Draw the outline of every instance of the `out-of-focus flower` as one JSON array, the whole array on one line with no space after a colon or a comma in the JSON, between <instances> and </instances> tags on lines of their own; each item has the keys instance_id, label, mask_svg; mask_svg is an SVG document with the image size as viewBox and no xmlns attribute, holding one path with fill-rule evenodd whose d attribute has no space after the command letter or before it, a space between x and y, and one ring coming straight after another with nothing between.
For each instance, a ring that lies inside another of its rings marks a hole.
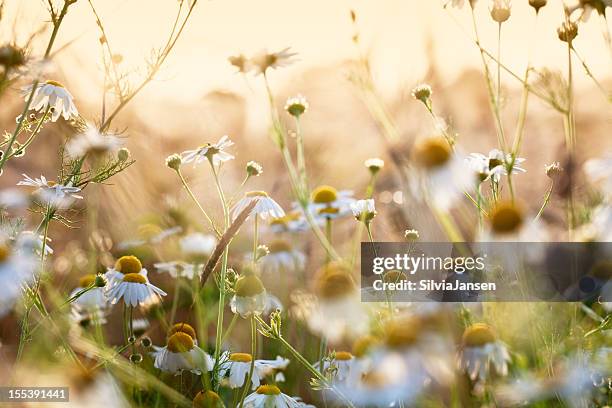
<instances>
[{"instance_id":1,"label":"out-of-focus flower","mask_svg":"<svg viewBox=\"0 0 612 408\"><path fill-rule=\"evenodd\" d=\"M431 87L427 84L420 84L413 88L411 93L414 99L422 102L427 108L431 110L431 99L432 91Z\"/></svg>"},{"instance_id":2,"label":"out-of-focus flower","mask_svg":"<svg viewBox=\"0 0 612 408\"><path fill-rule=\"evenodd\" d=\"M532 242L542 242L546 236L546 232L540 223L527 219L527 215L523 206L517 202L505 201L500 201L489 211L488 218L488 226L481 240L484 241L509 241Z\"/></svg>"},{"instance_id":3,"label":"out-of-focus flower","mask_svg":"<svg viewBox=\"0 0 612 408\"><path fill-rule=\"evenodd\" d=\"M563 171L563 169L558 161L556 161L545 166L545 174L552 180L556 180L560 175Z\"/></svg>"},{"instance_id":4,"label":"out-of-focus flower","mask_svg":"<svg viewBox=\"0 0 612 408\"><path fill-rule=\"evenodd\" d=\"M506 164L512 162L512 158L511 154L504 155L504 153L498 149L494 149L489 152L487 156L479 153L471 153L466 159L478 176L480 181L485 181L490 178L496 183L500 181L502 175L508 175ZM512 168L512 174L525 172L527 171L520 166L526 159L517 157L514 160Z\"/></svg>"},{"instance_id":5,"label":"out-of-focus flower","mask_svg":"<svg viewBox=\"0 0 612 408\"><path fill-rule=\"evenodd\" d=\"M413 229L407 229L406 231L405 229L404 235L405 239L409 241L415 241L419 239L420 237L419 233L417 230Z\"/></svg>"},{"instance_id":6,"label":"out-of-focus flower","mask_svg":"<svg viewBox=\"0 0 612 408\"><path fill-rule=\"evenodd\" d=\"M196 232L195 233L191 233L181 238L179 242L180 248L183 253L189 257L200 259L209 258L218 242L217 238L213 235Z\"/></svg>"},{"instance_id":7,"label":"out-of-focus flower","mask_svg":"<svg viewBox=\"0 0 612 408\"><path fill-rule=\"evenodd\" d=\"M285 213L281 206L277 203L264 191L252 191L246 193L242 199L238 201L232 210L232 218L234 219L246 208L250 205L253 200L257 200L257 203L250 213L255 214L265 220L270 218L273 219L284 217Z\"/></svg>"},{"instance_id":8,"label":"out-of-focus flower","mask_svg":"<svg viewBox=\"0 0 612 408\"><path fill-rule=\"evenodd\" d=\"M263 50L251 57L250 61L253 69L259 74L265 74L269 68L275 69L289 65L294 62L293 58L297 53L290 52L290 47L288 47L276 52L270 52L266 50Z\"/></svg>"},{"instance_id":9,"label":"out-of-focus flower","mask_svg":"<svg viewBox=\"0 0 612 408\"><path fill-rule=\"evenodd\" d=\"M159 225L149 223L138 226L138 234L139 238L120 242L117 246L118 249L123 250L144 245L155 245L159 244L168 238L182 232L182 227L178 226L162 229Z\"/></svg>"},{"instance_id":10,"label":"out-of-focus flower","mask_svg":"<svg viewBox=\"0 0 612 408\"><path fill-rule=\"evenodd\" d=\"M134 335L139 336L143 334L148 330L150 326L150 322L145 318L136 318L138 319L133 319L132 324L132 328Z\"/></svg>"},{"instance_id":11,"label":"out-of-focus flower","mask_svg":"<svg viewBox=\"0 0 612 408\"><path fill-rule=\"evenodd\" d=\"M571 21L565 21L558 27L557 31L558 37L561 41L565 42L570 43L575 39L578 34L578 25Z\"/></svg>"},{"instance_id":12,"label":"out-of-focus flower","mask_svg":"<svg viewBox=\"0 0 612 408\"><path fill-rule=\"evenodd\" d=\"M422 139L416 142L411 154L411 158L418 176L412 185L415 194L423 196L428 199L434 207L444 210L448 210L462 197L465 191L469 191L473 186L473 173L465 161L463 155L452 149L444 137L435 136Z\"/></svg>"},{"instance_id":13,"label":"out-of-focus flower","mask_svg":"<svg viewBox=\"0 0 612 408\"><path fill-rule=\"evenodd\" d=\"M367 314L360 300L359 291L348 269L340 263L330 263L319 270L315 279L315 293L318 297L318 301L308 318L309 328L334 342L339 340L345 335L361 335L367 330Z\"/></svg>"},{"instance_id":14,"label":"out-of-focus flower","mask_svg":"<svg viewBox=\"0 0 612 408\"><path fill-rule=\"evenodd\" d=\"M82 190L78 187L73 187L71 182L66 185L59 184L53 181L48 180L43 176L34 179L23 173L24 179L17 183L18 186L23 186L36 187L34 194L47 205L56 208L63 208L68 206L72 203L73 199L82 199L83 197L76 194Z\"/></svg>"},{"instance_id":15,"label":"out-of-focus flower","mask_svg":"<svg viewBox=\"0 0 612 408\"><path fill-rule=\"evenodd\" d=\"M262 273L267 274L274 274L274 276L279 273L291 273L303 270L305 263L305 255L300 251L292 248L291 244L287 241L283 240L275 240L270 242L267 246L270 253L260 260Z\"/></svg>"},{"instance_id":16,"label":"out-of-focus flower","mask_svg":"<svg viewBox=\"0 0 612 408\"><path fill-rule=\"evenodd\" d=\"M155 346L155 350L152 354L154 358L154 366L159 369L177 375L184 371L189 371L199 375L206 371L211 371L214 365L214 361L206 352L196 345L193 337L182 331L177 331L169 336L167 345L160 348Z\"/></svg>"},{"instance_id":17,"label":"out-of-focus flower","mask_svg":"<svg viewBox=\"0 0 612 408\"><path fill-rule=\"evenodd\" d=\"M351 352L345 351L335 351L333 354L333 358L325 358L323 361L322 372L331 374L335 381L343 382L355 378L355 374L361 375L362 373L354 373L355 370L358 370L358 364L357 359L353 356ZM318 368L321 366L318 361L314 366Z\"/></svg>"},{"instance_id":18,"label":"out-of-focus flower","mask_svg":"<svg viewBox=\"0 0 612 408\"><path fill-rule=\"evenodd\" d=\"M79 116L76 106L74 105L73 98L69 91L59 82L51 80L47 80L46 82L38 84L34 90L34 95L30 107L31 110L42 112L51 109L51 121L56 122L60 115L66 120ZM27 102L33 89L32 84L23 90Z\"/></svg>"},{"instance_id":19,"label":"out-of-focus flower","mask_svg":"<svg viewBox=\"0 0 612 408\"><path fill-rule=\"evenodd\" d=\"M274 385L269 384L265 385L259 386L255 392L247 396L244 401L245 407L252 408L296 408L300 406L296 400L289 396L281 392L279 388Z\"/></svg>"},{"instance_id":20,"label":"out-of-focus flower","mask_svg":"<svg viewBox=\"0 0 612 408\"><path fill-rule=\"evenodd\" d=\"M228 379L230 388L236 388L243 387L249 372L252 360L252 355L248 353L226 353L225 361L220 368L220 376L223 377L230 375ZM251 389L258 387L262 379L278 370L285 370L289 363L289 360L278 356L275 360L255 360L253 374L251 380Z\"/></svg>"},{"instance_id":21,"label":"out-of-focus flower","mask_svg":"<svg viewBox=\"0 0 612 408\"><path fill-rule=\"evenodd\" d=\"M597 241L602 242L607 242L612 241L612 208L608 203L603 203L592 210L590 222L589 222L579 227L576 232L576 239L580 241L589 242L593 242Z\"/></svg>"},{"instance_id":22,"label":"out-of-focus flower","mask_svg":"<svg viewBox=\"0 0 612 408\"><path fill-rule=\"evenodd\" d=\"M283 217L275 218L270 221L270 228L273 232L277 233L286 232L301 232L307 230L309 227L307 220L304 217L302 212L298 211L293 211L288 213Z\"/></svg>"},{"instance_id":23,"label":"out-of-focus flower","mask_svg":"<svg viewBox=\"0 0 612 408\"><path fill-rule=\"evenodd\" d=\"M498 339L496 334L492 328L488 325L483 323L476 323L466 328L463 335L462 348L460 354L460 367L467 373L471 380L483 382L491 375L491 367L495 369L496 373L502 376L506 376L508 372L507 364L510 360L510 356L507 349L506 345Z\"/></svg>"},{"instance_id":24,"label":"out-of-focus flower","mask_svg":"<svg viewBox=\"0 0 612 408\"><path fill-rule=\"evenodd\" d=\"M94 125L88 125L85 131L72 138L66 145L66 150L69 156L75 158L79 158L88 155L100 156L118 149L122 143L116 136L108 134L102 134Z\"/></svg>"},{"instance_id":25,"label":"out-of-focus flower","mask_svg":"<svg viewBox=\"0 0 612 408\"><path fill-rule=\"evenodd\" d=\"M232 312L240 315L241 317L246 318L252 316L253 314L258 315L262 314L265 308L267 299L267 294L264 286L260 279L251 271L248 271L236 281L235 288L235 294L231 300L230 304Z\"/></svg>"},{"instance_id":26,"label":"out-of-focus flower","mask_svg":"<svg viewBox=\"0 0 612 408\"><path fill-rule=\"evenodd\" d=\"M238 54L240 55L232 56L228 57L228 62L229 60L230 64L237 68L240 73L245 73L249 71L250 69L250 62L247 57L243 54Z\"/></svg>"},{"instance_id":27,"label":"out-of-focus flower","mask_svg":"<svg viewBox=\"0 0 612 408\"><path fill-rule=\"evenodd\" d=\"M5 72L19 67L26 63L26 58L24 50L12 44L7 44L0 46L0 66L2 66Z\"/></svg>"},{"instance_id":28,"label":"out-of-focus flower","mask_svg":"<svg viewBox=\"0 0 612 408\"><path fill-rule=\"evenodd\" d=\"M584 165L584 170L589 180L590 181L597 184L601 184L603 191L607 196L612 197L612 157L607 157L605 158L597 158L589 159Z\"/></svg>"},{"instance_id":29,"label":"out-of-focus flower","mask_svg":"<svg viewBox=\"0 0 612 408\"><path fill-rule=\"evenodd\" d=\"M81 292L85 291L70 303L75 311L82 315L87 315L91 313L96 314L104 310L108 305L104 290L104 286L100 287L95 286L96 280L96 275L92 274L88 274L80 278L79 284L71 293L69 297L72 299Z\"/></svg>"},{"instance_id":30,"label":"out-of-focus flower","mask_svg":"<svg viewBox=\"0 0 612 408\"><path fill-rule=\"evenodd\" d=\"M182 159L182 163L190 163L199 164L205 159L210 160L215 167L223 162L225 162L234 159L233 155L224 150L234 145L227 135L223 135L218 142L214 144L208 143L195 149L183 151L181 154Z\"/></svg>"},{"instance_id":31,"label":"out-of-focus flower","mask_svg":"<svg viewBox=\"0 0 612 408\"><path fill-rule=\"evenodd\" d=\"M194 398L192 404L194 408L225 408L225 405L222 400L220 396L215 392L211 390L207 390L205 391L199 391Z\"/></svg>"},{"instance_id":32,"label":"out-of-focus flower","mask_svg":"<svg viewBox=\"0 0 612 408\"><path fill-rule=\"evenodd\" d=\"M298 118L308 110L309 104L305 97L300 94L296 96L288 98L284 107L285 111L294 117Z\"/></svg>"},{"instance_id":33,"label":"out-of-focus flower","mask_svg":"<svg viewBox=\"0 0 612 408\"><path fill-rule=\"evenodd\" d=\"M375 207L375 203L373 199L367 199L365 200L358 200L350 204L351 211L356 220L368 224L373 220L377 213Z\"/></svg>"},{"instance_id":34,"label":"out-of-focus flower","mask_svg":"<svg viewBox=\"0 0 612 408\"><path fill-rule=\"evenodd\" d=\"M508 20L510 16L511 12L511 0L492 0L492 4L490 10L491 16L493 20L500 24Z\"/></svg>"},{"instance_id":35,"label":"out-of-focus flower","mask_svg":"<svg viewBox=\"0 0 612 408\"><path fill-rule=\"evenodd\" d=\"M465 0L447 0L444 6L444 7L448 7L450 5L453 7L457 8L461 8L464 6ZM469 0L469 3L472 8L474 7L477 0Z\"/></svg>"},{"instance_id":36,"label":"out-of-focus flower","mask_svg":"<svg viewBox=\"0 0 612 408\"><path fill-rule=\"evenodd\" d=\"M323 185L314 189L311 195L311 202L309 205L309 211L316 217L320 219L334 219L347 216L352 213L350 205L355 201L352 195L353 195L352 191L346 190L338 191L333 186Z\"/></svg>"},{"instance_id":37,"label":"out-of-focus flower","mask_svg":"<svg viewBox=\"0 0 612 408\"><path fill-rule=\"evenodd\" d=\"M1 289L0 304L0 317L6 315L13 307L22 294L22 285L30 283L34 278L37 263L35 255L31 248L19 245L19 242L13 243L5 236L0 236L0 285Z\"/></svg>"},{"instance_id":38,"label":"out-of-focus flower","mask_svg":"<svg viewBox=\"0 0 612 408\"><path fill-rule=\"evenodd\" d=\"M378 158L372 158L365 160L364 165L372 174L373 175L377 174L384 166L384 162L382 159Z\"/></svg>"},{"instance_id":39,"label":"out-of-focus flower","mask_svg":"<svg viewBox=\"0 0 612 408\"><path fill-rule=\"evenodd\" d=\"M540 9L546 5L547 4L547 0L529 0L529 5L535 9L536 13L538 13Z\"/></svg>"},{"instance_id":40,"label":"out-of-focus flower","mask_svg":"<svg viewBox=\"0 0 612 408\"><path fill-rule=\"evenodd\" d=\"M0 209L11 210L17 210L28 207L29 202L28 197L23 193L19 190L15 188L11 188L7 189L0 190Z\"/></svg>"},{"instance_id":41,"label":"out-of-focus flower","mask_svg":"<svg viewBox=\"0 0 612 408\"><path fill-rule=\"evenodd\" d=\"M131 255L128 255L118 258L113 267L109 267L104 275L104 276L107 281L107 288L111 288L115 285L122 281L124 275L131 273L139 273L143 269L140 260L135 256Z\"/></svg>"},{"instance_id":42,"label":"out-of-focus flower","mask_svg":"<svg viewBox=\"0 0 612 408\"><path fill-rule=\"evenodd\" d=\"M196 265L191 263L187 263L183 261L174 261L168 262L155 263L154 266L159 272L163 272L167 273L174 278L182 278L193 279L196 275L200 277L203 271L201 265Z\"/></svg>"}]
</instances>

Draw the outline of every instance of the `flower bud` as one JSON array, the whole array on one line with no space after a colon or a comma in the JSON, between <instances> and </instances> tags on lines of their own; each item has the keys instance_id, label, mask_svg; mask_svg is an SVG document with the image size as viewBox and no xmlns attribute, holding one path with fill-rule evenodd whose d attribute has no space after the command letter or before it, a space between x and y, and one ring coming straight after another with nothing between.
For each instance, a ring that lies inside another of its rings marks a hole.
<instances>
[{"instance_id":1,"label":"flower bud","mask_svg":"<svg viewBox=\"0 0 612 408\"><path fill-rule=\"evenodd\" d=\"M561 41L565 42L570 43L574 40L578 33L578 27L576 23L569 21L565 21L557 30L558 37Z\"/></svg>"},{"instance_id":2,"label":"flower bud","mask_svg":"<svg viewBox=\"0 0 612 408\"><path fill-rule=\"evenodd\" d=\"M538 13L540 9L546 5L547 4L547 0L529 0L529 5L535 9L536 13Z\"/></svg>"},{"instance_id":3,"label":"flower bud","mask_svg":"<svg viewBox=\"0 0 612 408\"><path fill-rule=\"evenodd\" d=\"M501 24L509 19L511 13L510 4L510 0L494 0L493 5L491 8L490 13L493 20Z\"/></svg>"},{"instance_id":4,"label":"flower bud","mask_svg":"<svg viewBox=\"0 0 612 408\"><path fill-rule=\"evenodd\" d=\"M117 158L120 162L124 162L128 160L129 159L131 154L128 148L122 148L118 150L117 154Z\"/></svg>"},{"instance_id":5,"label":"flower bud","mask_svg":"<svg viewBox=\"0 0 612 408\"><path fill-rule=\"evenodd\" d=\"M298 94L297 96L288 98L284 108L289 114L297 118L307 111L309 105L305 97Z\"/></svg>"},{"instance_id":6,"label":"flower bud","mask_svg":"<svg viewBox=\"0 0 612 408\"><path fill-rule=\"evenodd\" d=\"M179 154L175 153L167 157L165 163L166 161L166 166L177 171L178 171L182 163L182 158Z\"/></svg>"},{"instance_id":7,"label":"flower bud","mask_svg":"<svg viewBox=\"0 0 612 408\"><path fill-rule=\"evenodd\" d=\"M246 170L248 175L251 176L258 176L262 174L263 173L263 169L262 165L257 162L253 161L249 161L246 165Z\"/></svg>"}]
</instances>

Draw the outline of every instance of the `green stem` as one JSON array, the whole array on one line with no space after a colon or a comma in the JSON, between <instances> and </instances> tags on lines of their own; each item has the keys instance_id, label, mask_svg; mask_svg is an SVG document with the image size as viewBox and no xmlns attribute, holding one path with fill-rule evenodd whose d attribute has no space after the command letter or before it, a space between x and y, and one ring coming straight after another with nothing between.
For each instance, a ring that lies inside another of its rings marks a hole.
<instances>
[{"instance_id":1,"label":"green stem","mask_svg":"<svg viewBox=\"0 0 612 408\"><path fill-rule=\"evenodd\" d=\"M202 213L218 237L222 235L218 230L214 224L213 220L211 218L199 202L190 188L185 179L179 168L176 171L180 179L183 186L192 200L196 205Z\"/></svg>"},{"instance_id":2,"label":"green stem","mask_svg":"<svg viewBox=\"0 0 612 408\"><path fill-rule=\"evenodd\" d=\"M543 203L534 219L534 221L538 220L543 212L545 208L548 204L550 200L551 196L554 186L554 181L551 181L550 187L548 189L544 197Z\"/></svg>"},{"instance_id":3,"label":"green stem","mask_svg":"<svg viewBox=\"0 0 612 408\"><path fill-rule=\"evenodd\" d=\"M255 358L257 350L257 324L255 314L253 314L250 319L251 329L251 361L249 371L242 393L239 406L243 408L245 399L251 386L252 377L254 372L255 362Z\"/></svg>"}]
</instances>

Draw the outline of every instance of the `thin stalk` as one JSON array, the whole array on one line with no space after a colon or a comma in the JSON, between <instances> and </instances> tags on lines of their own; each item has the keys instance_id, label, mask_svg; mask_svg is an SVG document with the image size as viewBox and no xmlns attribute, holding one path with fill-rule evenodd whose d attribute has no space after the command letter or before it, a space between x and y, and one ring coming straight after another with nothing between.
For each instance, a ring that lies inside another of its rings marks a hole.
<instances>
[{"instance_id":1,"label":"thin stalk","mask_svg":"<svg viewBox=\"0 0 612 408\"><path fill-rule=\"evenodd\" d=\"M213 221L197 199L187 183L179 167L176 171L180 179L183 186L187 192L189 196L199 209L202 213L218 237L222 235L221 234L215 225Z\"/></svg>"},{"instance_id":2,"label":"thin stalk","mask_svg":"<svg viewBox=\"0 0 612 408\"><path fill-rule=\"evenodd\" d=\"M258 216L255 212L254 217L254 229L253 250L253 263L255 267L257 260L258 237Z\"/></svg>"},{"instance_id":3,"label":"thin stalk","mask_svg":"<svg viewBox=\"0 0 612 408\"><path fill-rule=\"evenodd\" d=\"M251 386L251 383L254 371L255 363L255 358L257 350L257 338L258 334L257 329L257 324L255 314L253 314L250 319L251 329L251 359L249 371L247 377L242 393L239 406L243 408L245 399Z\"/></svg>"},{"instance_id":4,"label":"thin stalk","mask_svg":"<svg viewBox=\"0 0 612 408\"><path fill-rule=\"evenodd\" d=\"M545 208L548 204L551 198L552 193L554 186L554 181L551 181L550 185L545 194L543 202L537 214L534 219L534 221L538 220L542 214Z\"/></svg>"}]
</instances>

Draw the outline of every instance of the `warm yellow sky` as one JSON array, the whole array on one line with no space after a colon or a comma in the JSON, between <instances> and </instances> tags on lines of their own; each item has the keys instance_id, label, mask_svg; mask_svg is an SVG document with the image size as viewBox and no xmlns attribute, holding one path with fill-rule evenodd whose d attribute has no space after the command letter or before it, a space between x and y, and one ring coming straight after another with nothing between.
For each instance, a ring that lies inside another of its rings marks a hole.
<instances>
[{"instance_id":1,"label":"warm yellow sky","mask_svg":"<svg viewBox=\"0 0 612 408\"><path fill-rule=\"evenodd\" d=\"M363 44L372 52L377 80L384 91L391 91L400 84L410 86L421 79L427 66L425 50L428 36L433 36L436 59L445 78L453 80L467 64L477 66L480 62L476 48L471 44L468 35L470 24L468 9L443 11L440 0L313 0L305 1L283 0L200 0L191 23L158 81L150 87L158 94L189 99L199 97L207 90L217 87L244 92L245 88L225 59L238 52L249 54L265 47L275 49L290 46L299 54L300 62L275 75L275 81L287 80L302 69L327 63L332 63L355 56L355 49L350 41L353 31L349 18L349 9L357 10ZM124 55L126 67L139 66L152 48L162 43L177 5L176 0L93 0L103 20L114 51ZM536 65L564 62L566 57L564 45L556 38L555 29L562 17L561 0L551 0L543 10L537 36L533 30L533 10L527 6L527 0L514 0L511 19L504 26L502 59L518 72L523 70L530 45L535 44L534 59ZM99 33L86 0L79 0L73 7L58 40L58 46L76 40L57 60L63 72L79 83L80 90L94 79L99 81ZM581 29L576 45L598 77L608 76L612 65L602 38L599 17L594 15ZM7 0L7 14L9 22L19 15L17 30L21 38L46 19L43 0ZM481 29L487 47L494 51L497 28L488 15L488 1L480 0L478 8ZM11 27L5 22L0 29L3 39L9 35ZM580 72L577 83L588 83ZM464 27L465 31L457 25L451 15ZM86 74L74 77L75 72ZM507 84L516 84L508 78Z\"/></svg>"}]
</instances>

